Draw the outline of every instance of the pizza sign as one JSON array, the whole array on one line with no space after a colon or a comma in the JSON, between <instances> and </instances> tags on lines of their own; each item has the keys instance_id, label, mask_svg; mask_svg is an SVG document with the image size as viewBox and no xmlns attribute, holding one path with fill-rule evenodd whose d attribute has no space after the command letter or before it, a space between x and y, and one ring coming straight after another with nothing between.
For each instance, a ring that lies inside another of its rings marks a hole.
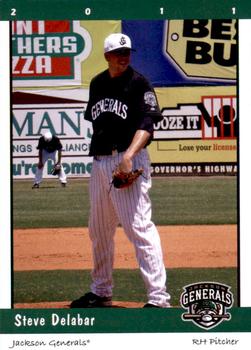
<instances>
[{"instance_id":1,"label":"pizza sign","mask_svg":"<svg viewBox=\"0 0 251 350\"><path fill-rule=\"evenodd\" d=\"M12 22L12 76L15 86L38 86L51 84L56 85L77 84L81 83L81 62L88 57L91 51L91 37L87 30L80 26L79 21L18 21Z\"/></svg>"}]
</instances>

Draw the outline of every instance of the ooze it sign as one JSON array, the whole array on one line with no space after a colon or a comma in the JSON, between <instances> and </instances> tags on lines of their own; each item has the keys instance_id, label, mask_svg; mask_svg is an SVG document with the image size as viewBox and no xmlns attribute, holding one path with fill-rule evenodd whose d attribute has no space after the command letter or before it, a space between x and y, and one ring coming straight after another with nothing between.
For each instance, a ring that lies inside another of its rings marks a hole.
<instances>
[{"instance_id":1,"label":"ooze it sign","mask_svg":"<svg viewBox=\"0 0 251 350\"><path fill-rule=\"evenodd\" d=\"M81 62L88 57L91 51L91 38L89 33L80 25L79 21L17 21L12 23L12 74L14 86L27 86L56 85L77 84L81 84Z\"/></svg>"}]
</instances>

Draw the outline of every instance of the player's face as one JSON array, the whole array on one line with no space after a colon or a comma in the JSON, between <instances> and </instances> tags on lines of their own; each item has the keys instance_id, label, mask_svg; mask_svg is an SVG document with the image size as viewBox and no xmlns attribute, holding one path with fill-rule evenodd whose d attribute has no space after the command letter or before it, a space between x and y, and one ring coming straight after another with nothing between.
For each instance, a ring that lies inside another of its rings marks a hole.
<instances>
[{"instance_id":1,"label":"player's face","mask_svg":"<svg viewBox=\"0 0 251 350\"><path fill-rule=\"evenodd\" d=\"M119 50L107 53L106 54L105 56L107 61L108 61L109 69L110 72L113 77L120 76L127 68L130 62L130 50L128 49L122 49L124 50Z\"/></svg>"}]
</instances>

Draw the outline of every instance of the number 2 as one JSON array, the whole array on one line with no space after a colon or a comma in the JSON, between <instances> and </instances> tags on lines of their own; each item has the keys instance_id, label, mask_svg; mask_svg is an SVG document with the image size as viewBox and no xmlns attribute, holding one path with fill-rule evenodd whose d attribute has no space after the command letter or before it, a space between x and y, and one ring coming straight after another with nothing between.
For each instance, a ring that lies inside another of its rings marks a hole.
<instances>
[{"instance_id":1,"label":"number 2","mask_svg":"<svg viewBox=\"0 0 251 350\"><path fill-rule=\"evenodd\" d=\"M13 8L11 10L11 16L16 16L16 10L17 9Z\"/></svg>"}]
</instances>

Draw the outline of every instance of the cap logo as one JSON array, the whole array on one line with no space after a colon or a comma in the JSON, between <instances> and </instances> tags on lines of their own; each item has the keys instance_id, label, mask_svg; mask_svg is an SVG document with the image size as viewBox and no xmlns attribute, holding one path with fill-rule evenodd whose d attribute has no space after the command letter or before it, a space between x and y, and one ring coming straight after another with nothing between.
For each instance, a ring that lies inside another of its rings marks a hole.
<instances>
[{"instance_id":1,"label":"cap logo","mask_svg":"<svg viewBox=\"0 0 251 350\"><path fill-rule=\"evenodd\" d=\"M126 43L126 38L123 36L122 36L119 42L121 46L122 45L125 45Z\"/></svg>"}]
</instances>

